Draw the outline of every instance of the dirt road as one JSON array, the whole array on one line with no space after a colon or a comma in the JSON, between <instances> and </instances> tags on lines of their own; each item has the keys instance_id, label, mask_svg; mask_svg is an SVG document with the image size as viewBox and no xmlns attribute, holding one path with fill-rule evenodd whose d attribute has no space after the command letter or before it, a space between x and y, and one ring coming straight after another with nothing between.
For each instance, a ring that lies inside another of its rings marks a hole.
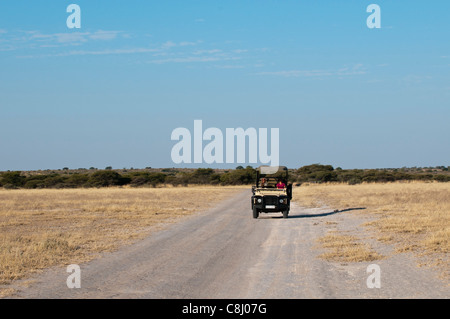
<instances>
[{"instance_id":1,"label":"dirt road","mask_svg":"<svg viewBox=\"0 0 450 319\"><path fill-rule=\"evenodd\" d=\"M157 232L143 240L85 264L81 264L81 289L71 289L67 287L66 280L69 275L65 268L53 268L36 277L31 285L24 287L19 284L15 285L19 292L12 298L258 298L446 298L450 296L448 286L438 278L433 269L419 268L413 256L406 254L394 254L383 260L367 263L355 263L345 264L328 262L316 257L321 253L315 241L332 227L357 227L360 223L352 214L325 209L302 209L294 204L288 219L281 218L281 214L262 214L260 218L255 220L251 216L249 191L245 191L233 198L225 201L212 210L197 214ZM381 271L381 288L367 288L367 276L367 266L373 263L379 264ZM390 247L374 246L386 254ZM77 260L67 260L67 264L77 264Z\"/></svg>"}]
</instances>

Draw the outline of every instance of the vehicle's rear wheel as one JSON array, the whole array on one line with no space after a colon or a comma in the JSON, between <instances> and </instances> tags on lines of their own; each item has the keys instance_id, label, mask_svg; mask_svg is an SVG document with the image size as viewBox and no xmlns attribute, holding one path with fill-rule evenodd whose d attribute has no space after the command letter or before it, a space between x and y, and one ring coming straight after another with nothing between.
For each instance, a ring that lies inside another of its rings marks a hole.
<instances>
[{"instance_id":1,"label":"vehicle's rear wheel","mask_svg":"<svg viewBox=\"0 0 450 319\"><path fill-rule=\"evenodd\" d=\"M255 218L255 219L259 217L259 212L255 206L253 209L253 218Z\"/></svg>"},{"instance_id":2,"label":"vehicle's rear wheel","mask_svg":"<svg viewBox=\"0 0 450 319\"><path fill-rule=\"evenodd\" d=\"M283 218L287 218L288 216L289 211L288 210L284 210L283 213Z\"/></svg>"}]
</instances>

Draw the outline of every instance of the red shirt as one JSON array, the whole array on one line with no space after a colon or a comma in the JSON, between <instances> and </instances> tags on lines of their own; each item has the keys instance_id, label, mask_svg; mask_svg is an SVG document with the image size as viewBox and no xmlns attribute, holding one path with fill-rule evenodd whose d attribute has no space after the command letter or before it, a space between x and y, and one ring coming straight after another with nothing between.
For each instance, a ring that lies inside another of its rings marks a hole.
<instances>
[{"instance_id":1,"label":"red shirt","mask_svg":"<svg viewBox=\"0 0 450 319\"><path fill-rule=\"evenodd\" d=\"M282 189L285 188L285 184L282 182L280 182L276 185L278 189Z\"/></svg>"}]
</instances>

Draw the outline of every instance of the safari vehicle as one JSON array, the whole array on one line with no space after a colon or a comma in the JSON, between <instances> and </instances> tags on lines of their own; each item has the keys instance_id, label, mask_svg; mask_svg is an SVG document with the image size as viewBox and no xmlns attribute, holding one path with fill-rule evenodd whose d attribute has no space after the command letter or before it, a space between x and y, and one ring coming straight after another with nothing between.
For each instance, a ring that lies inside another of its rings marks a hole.
<instances>
[{"instance_id":1,"label":"safari vehicle","mask_svg":"<svg viewBox=\"0 0 450 319\"><path fill-rule=\"evenodd\" d=\"M251 199L251 204L253 212L253 218L258 218L260 213L265 213L280 212L283 214L283 218L287 218L290 210L290 202L292 198L292 184L288 184L288 169L284 166L260 166L256 171L256 185L252 186L252 191L253 195ZM282 184L276 185L281 181Z\"/></svg>"}]
</instances>

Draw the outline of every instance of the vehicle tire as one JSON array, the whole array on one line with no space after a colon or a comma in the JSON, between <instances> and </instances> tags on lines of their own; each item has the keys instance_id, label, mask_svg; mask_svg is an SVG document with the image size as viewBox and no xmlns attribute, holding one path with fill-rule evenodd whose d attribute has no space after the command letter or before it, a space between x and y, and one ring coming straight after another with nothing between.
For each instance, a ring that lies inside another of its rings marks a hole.
<instances>
[{"instance_id":1,"label":"vehicle tire","mask_svg":"<svg viewBox=\"0 0 450 319\"><path fill-rule=\"evenodd\" d=\"M259 210L258 212L257 208L254 207L253 210L253 218L257 219L259 216Z\"/></svg>"},{"instance_id":2,"label":"vehicle tire","mask_svg":"<svg viewBox=\"0 0 450 319\"><path fill-rule=\"evenodd\" d=\"M289 211L288 210L284 210L286 211L283 211L283 218L287 218L288 216Z\"/></svg>"}]
</instances>

